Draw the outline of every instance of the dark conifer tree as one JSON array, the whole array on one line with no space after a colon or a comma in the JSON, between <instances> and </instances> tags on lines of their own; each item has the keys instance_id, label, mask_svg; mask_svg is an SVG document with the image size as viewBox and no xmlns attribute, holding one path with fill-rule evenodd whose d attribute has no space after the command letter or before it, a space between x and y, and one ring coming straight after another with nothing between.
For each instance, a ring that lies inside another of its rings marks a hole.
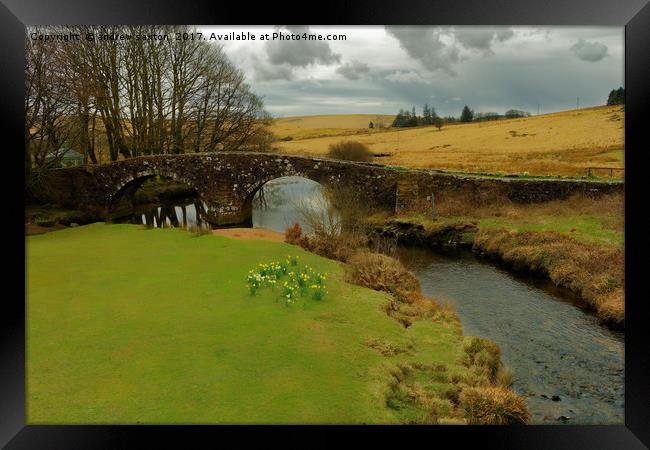
<instances>
[{"instance_id":1,"label":"dark conifer tree","mask_svg":"<svg viewBox=\"0 0 650 450\"><path fill-rule=\"evenodd\" d=\"M474 111L470 109L467 105L465 105L462 111L460 119L461 122L470 122L473 120L474 116Z\"/></svg>"}]
</instances>

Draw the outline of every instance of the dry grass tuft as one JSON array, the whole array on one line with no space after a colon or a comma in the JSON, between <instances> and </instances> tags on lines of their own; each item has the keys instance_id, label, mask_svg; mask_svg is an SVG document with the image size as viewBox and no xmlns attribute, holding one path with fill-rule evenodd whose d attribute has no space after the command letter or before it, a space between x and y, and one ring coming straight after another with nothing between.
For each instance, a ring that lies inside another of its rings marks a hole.
<instances>
[{"instance_id":1,"label":"dry grass tuft","mask_svg":"<svg viewBox=\"0 0 650 450\"><path fill-rule=\"evenodd\" d=\"M497 372L496 377L496 385L504 388L508 388L508 389L512 387L513 379L513 373L510 368L505 366L501 366Z\"/></svg>"},{"instance_id":2,"label":"dry grass tuft","mask_svg":"<svg viewBox=\"0 0 650 450\"><path fill-rule=\"evenodd\" d=\"M523 398L509 390L501 387L482 387L480 388L466 388L461 391L460 396L460 403L466 414L466 419L470 424L491 425L501 425L524 424L531 418L525 402Z\"/></svg>"},{"instance_id":3,"label":"dry grass tuft","mask_svg":"<svg viewBox=\"0 0 650 450\"><path fill-rule=\"evenodd\" d=\"M497 385L480 375L475 374L472 370L450 373L446 366L417 363L398 363L390 369L391 377L385 403L389 408L405 413L407 423L432 424L488 424L495 425L524 424L530 419L525 400L506 387ZM484 343L477 345L483 350Z\"/></svg>"},{"instance_id":4,"label":"dry grass tuft","mask_svg":"<svg viewBox=\"0 0 650 450\"><path fill-rule=\"evenodd\" d=\"M403 266L399 260L382 254L374 253L367 251L359 251L348 261L350 268L350 279L355 283L372 289L379 290L402 296L406 296L404 292L419 291L420 287L419 282L413 273L409 271Z\"/></svg>"},{"instance_id":5,"label":"dry grass tuft","mask_svg":"<svg viewBox=\"0 0 650 450\"><path fill-rule=\"evenodd\" d=\"M351 282L365 287L390 293L392 298L386 305L385 310L388 315L394 318L404 326L407 327L419 320L429 319L446 323L457 322L458 318L454 310L447 304L443 309L434 301L425 297L421 294L419 282L413 273L404 268L400 261L392 257L385 255L363 250L354 254L348 261L349 270L348 275Z\"/></svg>"},{"instance_id":6,"label":"dry grass tuft","mask_svg":"<svg viewBox=\"0 0 650 450\"><path fill-rule=\"evenodd\" d=\"M358 249L366 246L368 240L367 236L356 233L342 233L337 235L324 235L320 234L314 235L302 235L295 243L306 250L328 258L344 262L347 262Z\"/></svg>"},{"instance_id":7,"label":"dry grass tuft","mask_svg":"<svg viewBox=\"0 0 650 450\"><path fill-rule=\"evenodd\" d=\"M328 156L331 158L350 161L368 162L373 160L373 154L365 145L357 141L340 141L342 142L331 144L329 147Z\"/></svg>"},{"instance_id":8,"label":"dry grass tuft","mask_svg":"<svg viewBox=\"0 0 650 450\"><path fill-rule=\"evenodd\" d=\"M389 357L404 353L408 353L412 349L412 345L404 346L400 346L384 340L374 339L369 340L365 343L368 347L373 349L379 352L383 356Z\"/></svg>"},{"instance_id":9,"label":"dry grass tuft","mask_svg":"<svg viewBox=\"0 0 650 450\"><path fill-rule=\"evenodd\" d=\"M484 373L492 382L496 381L497 374L501 366L501 354L500 349L496 343L486 338L471 336L465 336L463 343L463 349L465 354L462 361L465 366L474 368L477 373Z\"/></svg>"},{"instance_id":10,"label":"dry grass tuft","mask_svg":"<svg viewBox=\"0 0 650 450\"><path fill-rule=\"evenodd\" d=\"M439 424L441 418L458 423L464 423L462 412L458 408L458 402L453 401L454 394L448 394L446 390L440 392L428 388L422 384L423 380L427 380L431 383L448 383L448 378L445 366L427 365L412 363L399 363L391 369L391 380L389 384L389 390L386 396L386 404L389 408L399 411L407 411L405 422L415 424ZM455 386L450 387L456 390Z\"/></svg>"}]
</instances>

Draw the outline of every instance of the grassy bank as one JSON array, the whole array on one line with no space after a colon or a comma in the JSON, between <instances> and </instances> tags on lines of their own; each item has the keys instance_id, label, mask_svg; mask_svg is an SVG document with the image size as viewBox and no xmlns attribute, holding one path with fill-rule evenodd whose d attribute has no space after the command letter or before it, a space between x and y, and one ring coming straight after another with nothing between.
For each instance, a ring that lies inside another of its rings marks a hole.
<instances>
[{"instance_id":1,"label":"grassy bank","mask_svg":"<svg viewBox=\"0 0 650 450\"><path fill-rule=\"evenodd\" d=\"M573 196L567 199L535 204L516 204L503 198L491 198L489 193L480 193L473 196L448 196L439 202L438 212L442 220L460 220L477 222L482 229L505 229L511 231L555 232L584 243L607 247L624 248L624 195L615 194L592 198L580 195Z\"/></svg>"},{"instance_id":2,"label":"grassy bank","mask_svg":"<svg viewBox=\"0 0 650 450\"><path fill-rule=\"evenodd\" d=\"M27 422L31 424L78 423L456 423L481 420L481 404L515 398L486 380L498 360L494 348L482 340L463 338L460 324L453 320L421 320L406 328L385 312L390 295L347 283L341 265L287 244L262 241L241 241L209 235L196 237L184 231L98 223L27 238ZM316 271L328 274L328 293L322 301L300 300L288 307L278 300L278 292L266 287L251 297L245 283L248 272L260 263L282 259L294 254Z\"/></svg>"}]
</instances>

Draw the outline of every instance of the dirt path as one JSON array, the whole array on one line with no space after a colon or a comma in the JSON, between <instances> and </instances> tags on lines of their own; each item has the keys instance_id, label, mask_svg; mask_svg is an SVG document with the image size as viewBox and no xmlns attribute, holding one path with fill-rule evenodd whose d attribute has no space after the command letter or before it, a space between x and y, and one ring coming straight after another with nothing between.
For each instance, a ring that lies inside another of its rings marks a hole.
<instances>
[{"instance_id":1,"label":"dirt path","mask_svg":"<svg viewBox=\"0 0 650 450\"><path fill-rule=\"evenodd\" d=\"M221 229L213 230L212 233L219 236L224 236L235 239L244 240L266 240L276 242L284 242L284 234L274 231L262 228L229 228L225 229Z\"/></svg>"}]
</instances>

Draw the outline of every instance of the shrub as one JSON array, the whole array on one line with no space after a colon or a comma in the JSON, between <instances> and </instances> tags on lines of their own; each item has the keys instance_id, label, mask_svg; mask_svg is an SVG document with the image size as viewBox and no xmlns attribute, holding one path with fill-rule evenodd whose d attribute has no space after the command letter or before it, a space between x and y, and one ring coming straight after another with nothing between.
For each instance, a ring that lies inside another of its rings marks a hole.
<instances>
[{"instance_id":1,"label":"shrub","mask_svg":"<svg viewBox=\"0 0 650 450\"><path fill-rule=\"evenodd\" d=\"M372 160L373 156L372 152L363 144L357 141L344 141L330 145L328 155L332 158L351 161L356 161L367 162Z\"/></svg>"},{"instance_id":2,"label":"shrub","mask_svg":"<svg viewBox=\"0 0 650 450\"><path fill-rule=\"evenodd\" d=\"M382 254L374 253L367 251L359 251L353 256L348 261L350 268L350 277L353 282L362 286L391 293L404 295L405 292L418 292L420 288L419 283L415 275L406 269L399 260Z\"/></svg>"},{"instance_id":3,"label":"shrub","mask_svg":"<svg viewBox=\"0 0 650 450\"><path fill-rule=\"evenodd\" d=\"M368 246L368 226L366 219L372 212L375 206L363 199L358 189L349 185L329 185L322 191L323 195L318 197L317 202L304 202L297 205L303 223L313 231L307 235L298 236L297 231L292 230L286 237L307 250L325 257L346 262L357 249Z\"/></svg>"},{"instance_id":4,"label":"shrub","mask_svg":"<svg viewBox=\"0 0 650 450\"><path fill-rule=\"evenodd\" d=\"M338 235L330 235L318 234L309 236L303 235L296 244L309 251L328 258L338 260L346 263L352 255L361 247L365 245L367 241L367 237L363 235L351 233L343 233Z\"/></svg>"},{"instance_id":5,"label":"shrub","mask_svg":"<svg viewBox=\"0 0 650 450\"><path fill-rule=\"evenodd\" d=\"M459 399L461 406L465 412L465 416L469 424L496 425L524 424L531 418L524 399L507 389L499 387L482 387L480 388L466 388L461 391Z\"/></svg>"},{"instance_id":6,"label":"shrub","mask_svg":"<svg viewBox=\"0 0 650 450\"><path fill-rule=\"evenodd\" d=\"M285 232L285 242L292 244L298 244L302 235L302 230L301 226L296 222L294 225L288 228Z\"/></svg>"}]
</instances>

